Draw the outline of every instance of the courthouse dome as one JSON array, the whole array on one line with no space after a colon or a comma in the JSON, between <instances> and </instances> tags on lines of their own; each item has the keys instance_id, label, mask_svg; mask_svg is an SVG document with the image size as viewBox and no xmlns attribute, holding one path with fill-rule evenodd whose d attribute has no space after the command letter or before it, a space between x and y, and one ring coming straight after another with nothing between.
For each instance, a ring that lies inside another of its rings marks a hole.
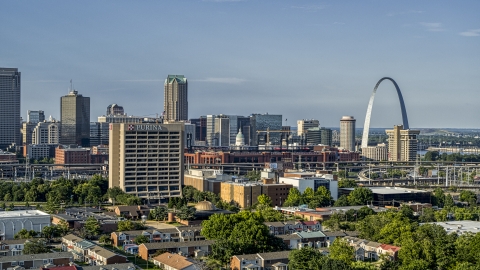
<instances>
[{"instance_id":1,"label":"courthouse dome","mask_svg":"<svg viewBox=\"0 0 480 270\"><path fill-rule=\"evenodd\" d=\"M197 203L195 207L197 211L210 211L215 210L215 206L210 202L205 200L198 203Z\"/></svg>"},{"instance_id":2,"label":"courthouse dome","mask_svg":"<svg viewBox=\"0 0 480 270\"><path fill-rule=\"evenodd\" d=\"M238 146L243 146L245 143L245 138L242 132L241 133L241 129L239 129L239 131L237 135L236 136L236 141L235 145Z\"/></svg>"}]
</instances>

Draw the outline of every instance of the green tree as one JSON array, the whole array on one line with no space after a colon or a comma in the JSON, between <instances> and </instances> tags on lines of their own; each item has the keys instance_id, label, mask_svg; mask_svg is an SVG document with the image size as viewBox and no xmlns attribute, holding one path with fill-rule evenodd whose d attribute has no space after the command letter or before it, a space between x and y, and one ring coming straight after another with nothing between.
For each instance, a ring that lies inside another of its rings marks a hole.
<instances>
[{"instance_id":1,"label":"green tree","mask_svg":"<svg viewBox=\"0 0 480 270\"><path fill-rule=\"evenodd\" d=\"M100 224L97 219L96 219L93 217L89 217L86 221L84 226L87 237L90 238L97 236L100 232Z\"/></svg>"},{"instance_id":2,"label":"green tree","mask_svg":"<svg viewBox=\"0 0 480 270\"><path fill-rule=\"evenodd\" d=\"M330 248L330 258L342 261L348 264L352 263L353 262L354 256L354 248L348 244L348 243L345 239L341 238L336 238L332 244Z\"/></svg>"},{"instance_id":3,"label":"green tree","mask_svg":"<svg viewBox=\"0 0 480 270\"><path fill-rule=\"evenodd\" d=\"M111 237L109 235L103 234L99 237L99 243L104 244L102 245L109 244L113 241L112 240Z\"/></svg>"},{"instance_id":4,"label":"green tree","mask_svg":"<svg viewBox=\"0 0 480 270\"><path fill-rule=\"evenodd\" d=\"M431 208L422 208L421 213L419 217L419 221L423 223L430 222L435 222L436 220L435 215L435 211Z\"/></svg>"},{"instance_id":5,"label":"green tree","mask_svg":"<svg viewBox=\"0 0 480 270\"><path fill-rule=\"evenodd\" d=\"M439 187L438 187L436 188L435 188L433 196L433 205L435 205L439 207L443 207L445 203L445 194L443 190Z\"/></svg>"},{"instance_id":6,"label":"green tree","mask_svg":"<svg viewBox=\"0 0 480 270\"><path fill-rule=\"evenodd\" d=\"M452 194L448 194L445 196L445 200L444 207L448 209L449 209L455 206L455 203L452 196L450 195Z\"/></svg>"},{"instance_id":7,"label":"green tree","mask_svg":"<svg viewBox=\"0 0 480 270\"><path fill-rule=\"evenodd\" d=\"M297 206L304 202L302 200L302 195L298 189L294 187L295 188L290 188L288 196L283 205L288 207L289 206Z\"/></svg>"},{"instance_id":8,"label":"green tree","mask_svg":"<svg viewBox=\"0 0 480 270\"><path fill-rule=\"evenodd\" d=\"M24 245L23 254L34 254L47 253L49 252L49 248L48 250L45 240L41 239L31 239L27 241L26 241Z\"/></svg>"},{"instance_id":9,"label":"green tree","mask_svg":"<svg viewBox=\"0 0 480 270\"><path fill-rule=\"evenodd\" d=\"M271 198L267 195L266 194L262 194L257 197L258 204L263 205L270 207L273 205L272 202Z\"/></svg>"},{"instance_id":10,"label":"green tree","mask_svg":"<svg viewBox=\"0 0 480 270\"><path fill-rule=\"evenodd\" d=\"M465 202L466 202L470 205L476 205L477 200L477 196L476 195L473 191L467 190L462 190L460 193L460 201Z\"/></svg>"},{"instance_id":11,"label":"green tree","mask_svg":"<svg viewBox=\"0 0 480 270\"><path fill-rule=\"evenodd\" d=\"M139 222L135 222L130 220L122 220L124 221L120 221L117 223L118 225L117 231L126 231L137 230L141 230L145 229L145 226Z\"/></svg>"},{"instance_id":12,"label":"green tree","mask_svg":"<svg viewBox=\"0 0 480 270\"><path fill-rule=\"evenodd\" d=\"M308 203L310 201L314 198L315 194L314 190L310 187L307 187L302 195L303 201ZM288 201L288 196L287 199Z\"/></svg>"},{"instance_id":13,"label":"green tree","mask_svg":"<svg viewBox=\"0 0 480 270\"><path fill-rule=\"evenodd\" d=\"M61 220L57 226L57 229L60 236L63 236L69 233L70 230L68 222L64 221L66 220Z\"/></svg>"},{"instance_id":14,"label":"green tree","mask_svg":"<svg viewBox=\"0 0 480 270\"><path fill-rule=\"evenodd\" d=\"M144 235L140 235L136 237L135 240L134 240L137 245L140 245L144 243L148 243L150 242L150 238Z\"/></svg>"},{"instance_id":15,"label":"green tree","mask_svg":"<svg viewBox=\"0 0 480 270\"><path fill-rule=\"evenodd\" d=\"M159 206L157 206L157 207L150 211L149 215L150 219L152 219L158 221L162 220L162 221L166 219L168 215L168 211L165 207Z\"/></svg>"},{"instance_id":16,"label":"green tree","mask_svg":"<svg viewBox=\"0 0 480 270\"><path fill-rule=\"evenodd\" d=\"M35 237L39 234L36 231L32 230L21 229L18 233L14 235L14 238L17 239L30 239Z\"/></svg>"},{"instance_id":17,"label":"green tree","mask_svg":"<svg viewBox=\"0 0 480 270\"><path fill-rule=\"evenodd\" d=\"M357 184L355 180L353 179L340 179L342 180L338 181L338 187L341 188L353 188L357 187Z\"/></svg>"},{"instance_id":18,"label":"green tree","mask_svg":"<svg viewBox=\"0 0 480 270\"><path fill-rule=\"evenodd\" d=\"M337 207L345 206L349 206L348 196L346 195L342 195L337 199L339 200L335 201L334 206Z\"/></svg>"},{"instance_id":19,"label":"green tree","mask_svg":"<svg viewBox=\"0 0 480 270\"><path fill-rule=\"evenodd\" d=\"M310 265L311 261L315 260L321 257L322 256L319 251L311 247L305 247L301 249L295 249L290 252L289 257L289 261L288 265L290 269L295 270L308 270L312 269Z\"/></svg>"},{"instance_id":20,"label":"green tree","mask_svg":"<svg viewBox=\"0 0 480 270\"><path fill-rule=\"evenodd\" d=\"M373 195L372 191L368 188L364 187L356 187L348 196L348 200L350 205L365 205L372 201L373 199Z\"/></svg>"},{"instance_id":21,"label":"green tree","mask_svg":"<svg viewBox=\"0 0 480 270\"><path fill-rule=\"evenodd\" d=\"M182 220L186 220L191 221L189 220L194 220L195 218L196 209L194 207L190 207L186 205L180 208L176 214L176 218L177 217Z\"/></svg>"},{"instance_id":22,"label":"green tree","mask_svg":"<svg viewBox=\"0 0 480 270\"><path fill-rule=\"evenodd\" d=\"M56 237L60 235L58 231L57 226L53 225L49 226L46 226L42 228L42 232L41 233L42 237L43 237L49 242L55 237Z\"/></svg>"},{"instance_id":23,"label":"green tree","mask_svg":"<svg viewBox=\"0 0 480 270\"><path fill-rule=\"evenodd\" d=\"M251 181L256 181L260 180L261 176L261 172L260 171L252 170L253 171L249 171L246 175L246 179L247 178Z\"/></svg>"},{"instance_id":24,"label":"green tree","mask_svg":"<svg viewBox=\"0 0 480 270\"><path fill-rule=\"evenodd\" d=\"M367 206L364 206L358 210L356 214L357 214L357 219L360 220L361 220L370 215L375 215L375 211L371 208Z\"/></svg>"}]
</instances>

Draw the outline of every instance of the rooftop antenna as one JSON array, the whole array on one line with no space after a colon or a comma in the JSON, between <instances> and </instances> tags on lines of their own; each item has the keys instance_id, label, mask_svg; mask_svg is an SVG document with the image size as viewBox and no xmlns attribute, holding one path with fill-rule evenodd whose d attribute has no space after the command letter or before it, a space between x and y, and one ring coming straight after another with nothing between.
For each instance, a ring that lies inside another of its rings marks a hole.
<instances>
[{"instance_id":1,"label":"rooftop antenna","mask_svg":"<svg viewBox=\"0 0 480 270\"><path fill-rule=\"evenodd\" d=\"M73 91L73 82L71 78L70 83L70 91Z\"/></svg>"}]
</instances>

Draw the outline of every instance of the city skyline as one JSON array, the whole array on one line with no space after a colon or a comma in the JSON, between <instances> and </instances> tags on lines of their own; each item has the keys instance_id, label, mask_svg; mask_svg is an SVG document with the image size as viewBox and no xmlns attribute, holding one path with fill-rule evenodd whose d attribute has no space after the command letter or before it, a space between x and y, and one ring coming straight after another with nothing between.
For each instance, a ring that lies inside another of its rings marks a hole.
<instances>
[{"instance_id":1,"label":"city skyline","mask_svg":"<svg viewBox=\"0 0 480 270\"><path fill-rule=\"evenodd\" d=\"M296 2L290 1L208 1L186 2L180 6L185 18L172 24L174 14L156 15L158 10L178 7L178 3L153 3L134 5L127 2L111 3L68 3L53 1L48 5L24 1L10 2L0 12L4 42L0 45L4 53L1 66L18 68L22 73L22 100L21 115L25 120L27 110L44 110L45 114L60 119L59 97L67 94L71 78L78 91L91 98L91 122L103 114L108 104L121 104L129 115L150 116L163 113L163 81L167 74L184 74L189 80L189 118L212 114L248 115L256 113L282 114L291 127L300 119L318 119L321 126L338 127L338 118L350 114L363 124L369 96L377 81L384 76L392 77L402 89L411 128L427 127L475 128L480 124L476 116L474 95L480 83L479 72L480 19L475 13L480 4L474 1L455 3L440 1L435 3L408 1L397 3L369 1L359 3L351 1L318 3L313 1ZM393 85L382 84L374 105L371 127L390 127L403 121Z\"/></svg>"}]
</instances>

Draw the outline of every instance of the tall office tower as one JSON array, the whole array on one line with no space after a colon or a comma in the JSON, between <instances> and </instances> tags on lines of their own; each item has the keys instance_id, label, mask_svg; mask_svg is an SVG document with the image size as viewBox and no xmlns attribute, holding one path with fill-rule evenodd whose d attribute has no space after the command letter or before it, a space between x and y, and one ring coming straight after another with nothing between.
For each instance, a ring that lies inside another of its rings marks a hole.
<instances>
[{"instance_id":1,"label":"tall office tower","mask_svg":"<svg viewBox=\"0 0 480 270\"><path fill-rule=\"evenodd\" d=\"M198 141L205 141L207 124L207 117L205 116L200 116L200 118L198 118L190 119L190 122L195 125L195 140Z\"/></svg>"},{"instance_id":2,"label":"tall office tower","mask_svg":"<svg viewBox=\"0 0 480 270\"><path fill-rule=\"evenodd\" d=\"M32 144L59 144L60 130L60 123L58 122L40 122L38 123L37 123L33 131L32 136Z\"/></svg>"},{"instance_id":3,"label":"tall office tower","mask_svg":"<svg viewBox=\"0 0 480 270\"><path fill-rule=\"evenodd\" d=\"M110 125L109 160L109 188L119 187L128 194L135 195L152 203L166 203L170 197L181 197L181 185L183 180L184 123L158 124L154 123L144 124L135 124L115 123Z\"/></svg>"},{"instance_id":4,"label":"tall office tower","mask_svg":"<svg viewBox=\"0 0 480 270\"><path fill-rule=\"evenodd\" d=\"M323 126L320 130L321 144L324 145L332 146L332 130L324 127Z\"/></svg>"},{"instance_id":5,"label":"tall office tower","mask_svg":"<svg viewBox=\"0 0 480 270\"><path fill-rule=\"evenodd\" d=\"M388 161L415 161L417 156L418 146L418 142L417 137L421 131L417 130L404 130L402 125L397 125L391 130L386 130L386 134L388 135Z\"/></svg>"},{"instance_id":6,"label":"tall office tower","mask_svg":"<svg viewBox=\"0 0 480 270\"><path fill-rule=\"evenodd\" d=\"M175 121L188 120L188 86L187 79L182 75L168 75L164 85L164 108L165 120L170 121Z\"/></svg>"},{"instance_id":7,"label":"tall office tower","mask_svg":"<svg viewBox=\"0 0 480 270\"><path fill-rule=\"evenodd\" d=\"M239 129L238 124L238 118L241 116L235 115L229 115L225 116L228 117L229 121L230 130L229 131L230 136L229 140L229 145L235 145L236 141L237 134Z\"/></svg>"},{"instance_id":8,"label":"tall office tower","mask_svg":"<svg viewBox=\"0 0 480 270\"><path fill-rule=\"evenodd\" d=\"M353 116L343 116L340 121L340 148L342 148L351 151L355 151L355 125L356 121Z\"/></svg>"},{"instance_id":9,"label":"tall office tower","mask_svg":"<svg viewBox=\"0 0 480 270\"><path fill-rule=\"evenodd\" d=\"M66 145L76 144L85 147L90 147L90 97L84 97L75 90L71 90L68 95L61 97L61 120L60 118L61 126L61 134L60 143Z\"/></svg>"},{"instance_id":10,"label":"tall office tower","mask_svg":"<svg viewBox=\"0 0 480 270\"><path fill-rule=\"evenodd\" d=\"M222 115L220 115L215 118L215 123L214 128L218 146L229 146L230 144L230 120L228 116Z\"/></svg>"},{"instance_id":11,"label":"tall office tower","mask_svg":"<svg viewBox=\"0 0 480 270\"><path fill-rule=\"evenodd\" d=\"M252 114L250 119L251 125L251 131L252 145L264 145L269 143L272 145L281 145L280 139L282 134L277 131L282 130L282 115L258 114ZM270 132L266 133L267 129L271 130Z\"/></svg>"},{"instance_id":12,"label":"tall office tower","mask_svg":"<svg viewBox=\"0 0 480 270\"><path fill-rule=\"evenodd\" d=\"M206 144L209 146L217 146L218 144L218 142L216 138L215 129L215 123L216 115L207 115L206 118L207 125L206 128Z\"/></svg>"},{"instance_id":13,"label":"tall office tower","mask_svg":"<svg viewBox=\"0 0 480 270\"><path fill-rule=\"evenodd\" d=\"M43 110L34 111L28 110L27 113L27 122L30 123L37 123L45 121L45 117L44 112Z\"/></svg>"},{"instance_id":14,"label":"tall office tower","mask_svg":"<svg viewBox=\"0 0 480 270\"><path fill-rule=\"evenodd\" d=\"M304 120L298 120L297 123L297 132L298 136L302 136L300 135L305 134L308 129L313 128L318 128L320 125L319 120L313 120L315 119L308 120L302 119Z\"/></svg>"},{"instance_id":15,"label":"tall office tower","mask_svg":"<svg viewBox=\"0 0 480 270\"><path fill-rule=\"evenodd\" d=\"M109 123L103 122L91 122L90 125L90 146L107 145L109 144Z\"/></svg>"},{"instance_id":16,"label":"tall office tower","mask_svg":"<svg viewBox=\"0 0 480 270\"><path fill-rule=\"evenodd\" d=\"M112 104L107 107L107 109L106 116L111 115L124 115L124 108L121 106L117 104Z\"/></svg>"},{"instance_id":17,"label":"tall office tower","mask_svg":"<svg viewBox=\"0 0 480 270\"><path fill-rule=\"evenodd\" d=\"M20 111L21 81L21 74L17 68L0 68L0 149L5 148L13 143L17 144L21 143L20 127L21 123Z\"/></svg>"}]
</instances>

